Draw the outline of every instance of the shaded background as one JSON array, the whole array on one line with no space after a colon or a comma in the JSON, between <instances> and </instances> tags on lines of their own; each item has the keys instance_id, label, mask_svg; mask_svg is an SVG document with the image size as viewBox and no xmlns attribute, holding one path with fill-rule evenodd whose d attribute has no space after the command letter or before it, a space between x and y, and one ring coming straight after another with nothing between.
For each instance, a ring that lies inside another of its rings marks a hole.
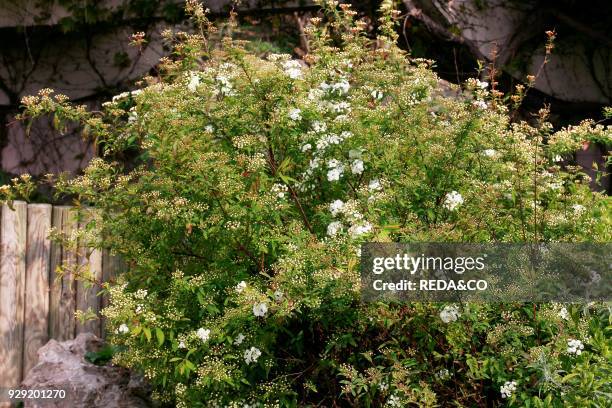
<instances>
[{"instance_id":1,"label":"shaded background","mask_svg":"<svg viewBox=\"0 0 612 408\"><path fill-rule=\"evenodd\" d=\"M96 153L93 143L82 139L77 129L64 135L57 134L46 121L37 121L28 137L22 125L13 120L22 96L35 93L42 88L51 88L95 109L104 101L125 90L134 88L136 79L147 73L154 74L159 58L167 53L159 34L167 28L189 31L189 26L183 11L184 2L176 0L116 0L96 1L74 0L0 0L0 184L15 175L28 172L36 176L64 171L78 173ZM612 104L612 2L608 0L581 2L572 0L403 0L399 31L401 46L414 56L436 60L435 69L443 80L458 83L477 74L478 62L491 63L500 70L499 89L507 92L530 75L538 74L534 89L530 90L517 119L531 120L531 114L547 103L551 108L551 120L557 128L591 117L603 123L602 108ZM251 0L235 4L226 0L202 1L221 21L233 6L239 13L240 27L236 35L253 40L251 47L259 53L284 52L300 56L308 52L301 33L309 18L317 12L317 7L308 0L283 1ZM602 168L606 146L593 146L576 153L575 160L591 172L594 160ZM354 5L362 17L369 19L371 31L375 29L378 1L355 1ZM556 30L557 38L550 62L542 68L547 30ZM129 36L136 31L146 32L147 44L141 49L129 46ZM610 179L605 177L601 186L610 193Z\"/></svg>"}]
</instances>

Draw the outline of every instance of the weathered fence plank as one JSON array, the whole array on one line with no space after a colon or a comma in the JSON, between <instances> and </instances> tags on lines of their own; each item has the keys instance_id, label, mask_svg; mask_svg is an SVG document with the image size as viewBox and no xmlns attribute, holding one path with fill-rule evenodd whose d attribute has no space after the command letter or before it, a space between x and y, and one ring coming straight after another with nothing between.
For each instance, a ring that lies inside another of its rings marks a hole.
<instances>
[{"instance_id":1,"label":"weathered fence plank","mask_svg":"<svg viewBox=\"0 0 612 408\"><path fill-rule=\"evenodd\" d=\"M78 222L72 207L43 204L29 204L15 201L11 210L7 205L1 206L0 223L0 387L17 387L29 369L37 363L37 350L51 338L61 341L74 338L77 333L90 331L99 336L104 336L104 323L98 312L107 305L107 298L99 295L99 283L111 280L125 267L124 263L106 250L84 248L85 240L79 249L65 247L49 238L48 232L51 226L66 236L74 236L78 228L85 228L85 221ZM76 310L91 310L101 318L81 324L74 319ZM81 268L76 270L89 275L97 283L92 286L77 280L73 272L78 264ZM8 403L0 402L0 408L9 407Z\"/></svg>"},{"instance_id":2,"label":"weathered fence plank","mask_svg":"<svg viewBox=\"0 0 612 408\"><path fill-rule=\"evenodd\" d=\"M49 318L50 322L49 331L50 338L62 341L70 339L74 337L75 333L76 288L74 280L69 268L60 276L55 272L64 265L75 265L76 261L76 255L73 251L62 247L58 242L52 242L51 255L50 280L51 284L50 305L50 314ZM53 208L53 227L70 237L77 227L77 222L71 208L67 206L57 206Z\"/></svg>"},{"instance_id":3,"label":"weathered fence plank","mask_svg":"<svg viewBox=\"0 0 612 408\"><path fill-rule=\"evenodd\" d=\"M27 236L25 290L25 316L23 364L23 372L27 373L37 362L37 350L48 341L49 295L50 241L48 237L48 232L51 226L52 206L48 204L29 204L27 211Z\"/></svg>"},{"instance_id":4,"label":"weathered fence plank","mask_svg":"<svg viewBox=\"0 0 612 408\"><path fill-rule=\"evenodd\" d=\"M80 244L78 260L80 269L87 279L81 279L77 281L77 298L76 305L77 309L85 313L89 309L98 315L100 310L101 302L100 296L98 296L100 289L97 283L102 282L102 255L101 251L96 249L92 250L86 247ZM77 321L76 326L76 334L84 332L92 332L98 336L102 336L101 329L101 321L98 319L83 322ZM88 214L85 219L79 223L79 228L84 231L90 219ZM94 282L87 282L91 278Z\"/></svg>"},{"instance_id":5,"label":"weathered fence plank","mask_svg":"<svg viewBox=\"0 0 612 408\"><path fill-rule=\"evenodd\" d=\"M19 385L22 376L23 364L23 355L22 351L24 330L24 284L26 264L25 259L26 245L27 205L22 202L13 202L14 211L7 205L3 205L0 222L0 386L13 387Z\"/></svg>"}]
</instances>

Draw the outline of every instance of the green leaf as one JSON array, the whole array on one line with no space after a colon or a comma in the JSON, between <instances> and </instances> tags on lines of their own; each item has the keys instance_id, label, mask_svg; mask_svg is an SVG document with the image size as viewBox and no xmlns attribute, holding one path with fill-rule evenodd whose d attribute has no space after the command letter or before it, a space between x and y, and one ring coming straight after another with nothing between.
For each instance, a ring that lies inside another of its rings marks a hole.
<instances>
[{"instance_id":1,"label":"green leaf","mask_svg":"<svg viewBox=\"0 0 612 408\"><path fill-rule=\"evenodd\" d=\"M159 347L160 346L164 343L165 337L163 332L160 328L156 328L155 331L158 342Z\"/></svg>"},{"instance_id":2,"label":"green leaf","mask_svg":"<svg viewBox=\"0 0 612 408\"><path fill-rule=\"evenodd\" d=\"M151 331L150 329L145 327L144 329L143 327L143 331L148 341L151 341L152 336Z\"/></svg>"}]
</instances>

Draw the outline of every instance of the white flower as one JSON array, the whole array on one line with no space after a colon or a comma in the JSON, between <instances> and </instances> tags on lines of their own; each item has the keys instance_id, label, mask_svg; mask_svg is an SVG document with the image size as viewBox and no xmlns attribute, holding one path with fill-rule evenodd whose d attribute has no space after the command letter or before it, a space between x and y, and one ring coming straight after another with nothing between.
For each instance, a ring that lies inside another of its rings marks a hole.
<instances>
[{"instance_id":1,"label":"white flower","mask_svg":"<svg viewBox=\"0 0 612 408\"><path fill-rule=\"evenodd\" d=\"M213 133L214 131L214 127L211 125L206 125L204 129L207 133Z\"/></svg>"},{"instance_id":2,"label":"white flower","mask_svg":"<svg viewBox=\"0 0 612 408\"><path fill-rule=\"evenodd\" d=\"M256 363L258 359L261 355L262 354L260 350L259 349L255 347L251 347L251 348L245 351L244 356L245 361L247 364Z\"/></svg>"},{"instance_id":3,"label":"white flower","mask_svg":"<svg viewBox=\"0 0 612 408\"><path fill-rule=\"evenodd\" d=\"M303 145L301 149L302 152L304 152L308 151L312 149L312 145L308 143L304 145Z\"/></svg>"},{"instance_id":4,"label":"white flower","mask_svg":"<svg viewBox=\"0 0 612 408\"><path fill-rule=\"evenodd\" d=\"M371 232L372 228L372 224L365 222L366 223L356 224L352 225L349 229L349 234L354 238L367 233Z\"/></svg>"},{"instance_id":5,"label":"white flower","mask_svg":"<svg viewBox=\"0 0 612 408\"><path fill-rule=\"evenodd\" d=\"M378 179L374 179L370 181L368 185L368 189L372 191L377 191L381 189L381 185L379 180Z\"/></svg>"},{"instance_id":6,"label":"white flower","mask_svg":"<svg viewBox=\"0 0 612 408\"><path fill-rule=\"evenodd\" d=\"M582 351L584 347L583 343L579 340L575 339L571 339L566 343L568 343L567 352L568 354L581 355Z\"/></svg>"},{"instance_id":7,"label":"white flower","mask_svg":"<svg viewBox=\"0 0 612 408\"><path fill-rule=\"evenodd\" d=\"M441 319L444 323L448 323L456 321L460 315L459 311L457 306L453 305L446 305L442 310L439 315Z\"/></svg>"},{"instance_id":8,"label":"white flower","mask_svg":"<svg viewBox=\"0 0 612 408\"><path fill-rule=\"evenodd\" d=\"M263 302L259 303L258 303L253 306L253 314L257 317L263 317L267 314L268 310L268 308L267 303Z\"/></svg>"},{"instance_id":9,"label":"white flower","mask_svg":"<svg viewBox=\"0 0 612 408\"><path fill-rule=\"evenodd\" d=\"M335 216L340 213L341 213L344 206L344 202L343 201L338 199L338 200L333 201L329 206L330 211L333 216Z\"/></svg>"},{"instance_id":10,"label":"white flower","mask_svg":"<svg viewBox=\"0 0 612 408\"><path fill-rule=\"evenodd\" d=\"M134 107L133 106L130 110L128 117L128 123L133 123L137 121L138 119L138 114Z\"/></svg>"},{"instance_id":11,"label":"white flower","mask_svg":"<svg viewBox=\"0 0 612 408\"><path fill-rule=\"evenodd\" d=\"M328 171L327 176L328 181L332 182L333 181L338 181L342 175L343 171L343 167L338 167L332 169Z\"/></svg>"},{"instance_id":12,"label":"white flower","mask_svg":"<svg viewBox=\"0 0 612 408\"><path fill-rule=\"evenodd\" d=\"M446 195L444 202L444 207L451 211L454 211L459 205L463 204L464 200L460 193L456 191L452 191Z\"/></svg>"},{"instance_id":13,"label":"white flower","mask_svg":"<svg viewBox=\"0 0 612 408\"><path fill-rule=\"evenodd\" d=\"M515 390L516 392L517 383L514 381L506 381L500 388L501 397L504 398L510 398L514 392Z\"/></svg>"},{"instance_id":14,"label":"white flower","mask_svg":"<svg viewBox=\"0 0 612 408\"><path fill-rule=\"evenodd\" d=\"M121 334L125 334L129 332L129 327L125 324L121 324L117 330L117 332Z\"/></svg>"},{"instance_id":15,"label":"white flower","mask_svg":"<svg viewBox=\"0 0 612 408\"><path fill-rule=\"evenodd\" d=\"M566 320L569 320L569 314L568 310L564 307L559 311L559 315L562 319Z\"/></svg>"},{"instance_id":16,"label":"white flower","mask_svg":"<svg viewBox=\"0 0 612 408\"><path fill-rule=\"evenodd\" d=\"M285 74L287 75L292 79L299 79L302 75L302 69L301 71L302 66L298 60L288 60L290 61L286 61L282 64Z\"/></svg>"},{"instance_id":17,"label":"white flower","mask_svg":"<svg viewBox=\"0 0 612 408\"><path fill-rule=\"evenodd\" d=\"M330 107L332 112L339 113L350 110L350 104L346 102L343 101L335 104L331 104Z\"/></svg>"},{"instance_id":18,"label":"white flower","mask_svg":"<svg viewBox=\"0 0 612 408\"><path fill-rule=\"evenodd\" d=\"M245 281L242 281L236 285L235 289L237 293L242 293L244 289L245 289L247 285Z\"/></svg>"},{"instance_id":19,"label":"white flower","mask_svg":"<svg viewBox=\"0 0 612 408\"><path fill-rule=\"evenodd\" d=\"M495 157L497 153L496 150L492 149L487 149L482 152L486 157L491 157L489 158Z\"/></svg>"},{"instance_id":20,"label":"white flower","mask_svg":"<svg viewBox=\"0 0 612 408\"><path fill-rule=\"evenodd\" d=\"M186 347L186 343L185 345L184 341L180 341L178 345L179 350L180 349L185 349Z\"/></svg>"},{"instance_id":21,"label":"white flower","mask_svg":"<svg viewBox=\"0 0 612 408\"><path fill-rule=\"evenodd\" d=\"M197 337L201 339L203 342L207 342L209 340L210 336L210 329L199 328L196 333Z\"/></svg>"},{"instance_id":22,"label":"white flower","mask_svg":"<svg viewBox=\"0 0 612 408\"><path fill-rule=\"evenodd\" d=\"M386 402L386 406L393 407L401 407L401 403L400 398L396 395L394 394L390 396Z\"/></svg>"},{"instance_id":23,"label":"white flower","mask_svg":"<svg viewBox=\"0 0 612 408\"><path fill-rule=\"evenodd\" d=\"M573 206L572 204L572 209L573 209L576 215L580 215L584 212L585 208L585 207L579 204L574 204Z\"/></svg>"},{"instance_id":24,"label":"white flower","mask_svg":"<svg viewBox=\"0 0 612 408\"><path fill-rule=\"evenodd\" d=\"M282 300L283 296L283 292L280 290L276 290L273 295L275 300L276 301L278 302Z\"/></svg>"},{"instance_id":25,"label":"white flower","mask_svg":"<svg viewBox=\"0 0 612 408\"><path fill-rule=\"evenodd\" d=\"M285 198L285 194L288 190L288 188L285 184L275 183L271 188L271 192L276 195L279 199L283 199Z\"/></svg>"},{"instance_id":26,"label":"white flower","mask_svg":"<svg viewBox=\"0 0 612 408\"><path fill-rule=\"evenodd\" d=\"M331 159L327 161L327 166L330 170L331 169L337 168L341 166L341 162L336 159Z\"/></svg>"},{"instance_id":27,"label":"white flower","mask_svg":"<svg viewBox=\"0 0 612 408\"><path fill-rule=\"evenodd\" d=\"M240 332L234 340L233 344L236 345L240 345L244 340L245 339L245 335L241 333Z\"/></svg>"},{"instance_id":28,"label":"white flower","mask_svg":"<svg viewBox=\"0 0 612 408\"><path fill-rule=\"evenodd\" d=\"M381 100L383 98L383 94L382 91L378 90L375 90L371 92L372 99L373 98L377 100Z\"/></svg>"},{"instance_id":29,"label":"white flower","mask_svg":"<svg viewBox=\"0 0 612 408\"><path fill-rule=\"evenodd\" d=\"M344 79L342 79L342 80L338 82L331 85L331 87L332 91L336 92L339 94L347 94L350 88L350 84Z\"/></svg>"},{"instance_id":30,"label":"white flower","mask_svg":"<svg viewBox=\"0 0 612 408\"><path fill-rule=\"evenodd\" d=\"M316 157L309 162L309 168L312 169L316 169L319 167L320 163L320 159Z\"/></svg>"},{"instance_id":31,"label":"white flower","mask_svg":"<svg viewBox=\"0 0 612 408\"><path fill-rule=\"evenodd\" d=\"M301 112L301 110L296 108L289 111L289 115L290 119L294 121L298 121L302 119Z\"/></svg>"},{"instance_id":32,"label":"white flower","mask_svg":"<svg viewBox=\"0 0 612 408\"><path fill-rule=\"evenodd\" d=\"M127 92L123 92L117 95L113 96L112 101L113 102L118 102L116 101L129 97L127 96L136 95L136 91L132 92L128 91Z\"/></svg>"},{"instance_id":33,"label":"white flower","mask_svg":"<svg viewBox=\"0 0 612 408\"><path fill-rule=\"evenodd\" d=\"M481 81L477 79L476 78L475 84L482 89L486 89L489 85L489 83L485 81Z\"/></svg>"},{"instance_id":34,"label":"white flower","mask_svg":"<svg viewBox=\"0 0 612 408\"><path fill-rule=\"evenodd\" d=\"M557 162L561 162L563 161L563 157L559 155L556 155L553 157L553 161L559 163Z\"/></svg>"},{"instance_id":35,"label":"white flower","mask_svg":"<svg viewBox=\"0 0 612 408\"><path fill-rule=\"evenodd\" d=\"M321 133L326 131L327 130L327 126L325 122L318 121L314 121L312 125L313 130L318 133Z\"/></svg>"},{"instance_id":36,"label":"white flower","mask_svg":"<svg viewBox=\"0 0 612 408\"><path fill-rule=\"evenodd\" d=\"M200 84L200 78L198 74L196 73L192 73L188 84L187 87L190 92L196 92L197 88Z\"/></svg>"},{"instance_id":37,"label":"white flower","mask_svg":"<svg viewBox=\"0 0 612 408\"><path fill-rule=\"evenodd\" d=\"M135 309L135 312L136 314L140 314L143 310L143 306L141 305L137 305Z\"/></svg>"},{"instance_id":38,"label":"white flower","mask_svg":"<svg viewBox=\"0 0 612 408\"><path fill-rule=\"evenodd\" d=\"M482 100L477 100L472 103L473 105L474 106L480 109L486 109L488 106L486 102Z\"/></svg>"},{"instance_id":39,"label":"white flower","mask_svg":"<svg viewBox=\"0 0 612 408\"><path fill-rule=\"evenodd\" d=\"M334 221L329 224L327 228L327 235L329 236L333 236L337 235L340 232L342 228L342 224L338 221Z\"/></svg>"},{"instance_id":40,"label":"white flower","mask_svg":"<svg viewBox=\"0 0 612 408\"><path fill-rule=\"evenodd\" d=\"M134 293L134 297L141 300L146 298L148 294L148 293L147 289L139 289Z\"/></svg>"},{"instance_id":41,"label":"white flower","mask_svg":"<svg viewBox=\"0 0 612 408\"><path fill-rule=\"evenodd\" d=\"M354 174L359 174L363 173L364 169L364 165L363 161L358 159L353 162L351 166L351 172Z\"/></svg>"}]
</instances>

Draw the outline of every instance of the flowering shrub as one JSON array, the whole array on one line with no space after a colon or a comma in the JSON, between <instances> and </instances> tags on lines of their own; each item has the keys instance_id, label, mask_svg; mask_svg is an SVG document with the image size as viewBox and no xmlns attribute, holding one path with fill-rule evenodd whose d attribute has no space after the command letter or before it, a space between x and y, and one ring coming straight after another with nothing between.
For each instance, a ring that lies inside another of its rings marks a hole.
<instances>
[{"instance_id":1,"label":"flowering shrub","mask_svg":"<svg viewBox=\"0 0 612 408\"><path fill-rule=\"evenodd\" d=\"M542 110L536 126L511 122L501 96L480 80L467 81L464 99L445 98L428 61L408 58L395 44L392 6L383 2L380 36L373 40L364 35L365 22L355 20L349 6L326 5L326 22L316 17L308 28L310 52L302 61L278 54L261 58L246 51L243 43L226 38L219 47L212 47L205 35L165 34L175 45L175 57L162 61L160 78L145 78L143 89L114 98L101 114L76 107L47 91L24 100L24 119L52 113L59 128L67 121L82 121L86 133L97 138L104 154L91 162L82 177L57 180L58 189L100 209L89 225L102 239L94 245L113 248L130 266L120 282L109 288L111 303L105 312L114 343L124 346L113 362L141 370L155 388L155 397L166 404L187 407L298 406L485 406L509 404L519 406L600 406L610 399L610 341L609 310L602 305L512 304L361 304L359 298L359 245L366 241L456 241L460 242L605 241L610 239L609 198L588 188L588 178L576 168L558 162L587 141L610 142L612 130L590 122L554 133ZM201 6L189 1L187 6L204 33L214 30ZM127 153L139 158L131 168L117 160Z\"/></svg>"}]
</instances>

